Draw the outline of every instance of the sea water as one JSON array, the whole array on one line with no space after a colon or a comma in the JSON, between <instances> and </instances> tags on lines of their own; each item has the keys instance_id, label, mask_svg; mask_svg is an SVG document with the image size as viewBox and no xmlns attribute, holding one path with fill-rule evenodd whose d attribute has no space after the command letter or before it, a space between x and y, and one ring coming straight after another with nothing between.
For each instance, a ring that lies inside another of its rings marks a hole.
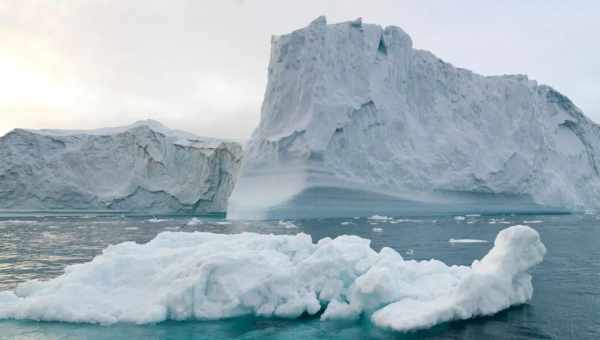
<instances>
[{"instance_id":1,"label":"sea water","mask_svg":"<svg viewBox=\"0 0 600 340\"><path fill-rule=\"evenodd\" d=\"M245 231L279 234L308 233L314 240L346 234L356 235L372 240L372 246L376 251L385 246L395 249L406 259L424 260L434 258L449 264L467 265L489 252L497 232L511 225L528 224L539 232L548 252L543 263L533 271L534 296L530 303L508 309L493 316L442 324L427 330L405 333L396 333L375 328L367 318L355 321L320 321L318 317L303 317L295 320L248 317L217 321L170 321L147 325L118 324L107 326L94 324L0 320L0 339L295 339L364 338L415 339L600 339L600 218L592 214L525 215L521 214L483 215L466 212L459 215L439 216L381 216L373 218L336 218L254 221L226 221L220 218L197 216L134 216L97 214L26 214L0 215L0 290L12 290L20 282L33 279L45 280L61 275L66 265L89 261L109 245L126 241L147 242L163 231L237 233ZM489 242L448 242L452 240L477 240Z\"/></svg>"}]
</instances>

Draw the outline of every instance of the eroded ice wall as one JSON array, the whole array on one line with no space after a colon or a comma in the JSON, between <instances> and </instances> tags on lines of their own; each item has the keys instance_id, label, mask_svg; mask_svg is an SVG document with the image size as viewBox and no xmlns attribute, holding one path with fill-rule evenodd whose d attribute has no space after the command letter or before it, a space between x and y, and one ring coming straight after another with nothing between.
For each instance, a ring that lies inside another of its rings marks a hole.
<instances>
[{"instance_id":1,"label":"eroded ice wall","mask_svg":"<svg viewBox=\"0 0 600 340\"><path fill-rule=\"evenodd\" d=\"M59 130L29 130L17 129L0 138L0 209L37 210L72 209L134 211L155 213L164 212L224 212L241 163L241 147L238 143L199 137L181 131L171 130L154 121L140 121L130 126L81 131Z\"/></svg>"},{"instance_id":2,"label":"eroded ice wall","mask_svg":"<svg viewBox=\"0 0 600 340\"><path fill-rule=\"evenodd\" d=\"M534 205L566 209L597 208L600 196L598 167L600 130L567 98L548 86L541 85L523 75L483 76L447 63L427 51L414 49L410 38L401 28L364 24L359 20L329 25L321 16L305 28L273 38L268 83L259 125L248 143L239 181L230 200L229 217L263 217L285 205L291 211L302 206L292 202L302 200L302 193L316 188L339 189L388 195L403 202L449 205L466 194L475 194L474 203L498 194L518 197ZM492 210L506 208L506 203L495 203Z\"/></svg>"}]
</instances>

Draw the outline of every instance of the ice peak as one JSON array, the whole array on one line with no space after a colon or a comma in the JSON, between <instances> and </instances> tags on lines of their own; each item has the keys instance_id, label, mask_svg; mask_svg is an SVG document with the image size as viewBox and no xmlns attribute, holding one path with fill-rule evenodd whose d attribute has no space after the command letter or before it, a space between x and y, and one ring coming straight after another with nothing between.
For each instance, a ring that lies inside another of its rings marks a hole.
<instances>
[{"instance_id":1,"label":"ice peak","mask_svg":"<svg viewBox=\"0 0 600 340\"><path fill-rule=\"evenodd\" d=\"M412 39L404 30L399 27L395 26L388 26L384 28L383 38L381 38L385 41L386 47L395 46L402 48L406 48L411 49L413 45Z\"/></svg>"},{"instance_id":2,"label":"ice peak","mask_svg":"<svg viewBox=\"0 0 600 340\"><path fill-rule=\"evenodd\" d=\"M158 121L153 119L144 119L136 121L132 124L129 126L132 128L140 126L147 126L153 129L168 129L165 125Z\"/></svg>"},{"instance_id":3,"label":"ice peak","mask_svg":"<svg viewBox=\"0 0 600 340\"><path fill-rule=\"evenodd\" d=\"M356 27L362 27L362 17L360 17L352 21L350 21L351 26Z\"/></svg>"},{"instance_id":4,"label":"ice peak","mask_svg":"<svg viewBox=\"0 0 600 340\"><path fill-rule=\"evenodd\" d=\"M322 15L314 19L310 24L310 26L315 26L326 25L327 23L327 21L326 16Z\"/></svg>"}]
</instances>

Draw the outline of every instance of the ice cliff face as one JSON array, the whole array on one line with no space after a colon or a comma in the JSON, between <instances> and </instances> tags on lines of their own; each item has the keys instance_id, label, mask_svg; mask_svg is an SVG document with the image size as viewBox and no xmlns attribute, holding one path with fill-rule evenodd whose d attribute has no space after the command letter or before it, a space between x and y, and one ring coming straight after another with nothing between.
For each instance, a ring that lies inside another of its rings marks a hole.
<instances>
[{"instance_id":1,"label":"ice cliff face","mask_svg":"<svg viewBox=\"0 0 600 340\"><path fill-rule=\"evenodd\" d=\"M592 122L567 98L548 86L540 85L524 76L482 76L446 63L427 51L414 49L410 37L399 28L364 24L359 20L330 25L321 16L307 27L273 39L268 83L260 123L247 147L240 179L231 199L230 216L235 217L255 217L298 199L300 193L324 187L389 195L402 201L428 202L444 206L467 193L485 196L506 195L509 200L527 198L536 204L573 209L598 207L600 200L599 162L600 158L600 128ZM263 197L259 200L248 199L258 191ZM272 189L263 190L269 183L280 183Z\"/></svg>"},{"instance_id":2,"label":"ice cliff face","mask_svg":"<svg viewBox=\"0 0 600 340\"><path fill-rule=\"evenodd\" d=\"M235 181L241 160L241 146L237 143L197 137L188 133L169 129L154 121L140 121L130 126L86 131L52 130L29 130L17 129L0 138L0 209L78 209L162 212L223 212Z\"/></svg>"}]
</instances>

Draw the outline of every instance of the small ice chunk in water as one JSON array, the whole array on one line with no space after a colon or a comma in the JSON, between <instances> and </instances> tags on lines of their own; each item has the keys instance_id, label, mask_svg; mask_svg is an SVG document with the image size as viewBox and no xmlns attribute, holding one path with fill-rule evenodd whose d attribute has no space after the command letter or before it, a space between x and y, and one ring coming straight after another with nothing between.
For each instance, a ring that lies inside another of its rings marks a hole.
<instances>
[{"instance_id":1,"label":"small ice chunk in water","mask_svg":"<svg viewBox=\"0 0 600 340\"><path fill-rule=\"evenodd\" d=\"M265 317L297 318L305 314L314 315L323 310L320 319L356 319L365 314L376 326L399 331L408 331L431 327L442 322L496 313L511 306L529 301L533 292L532 279L528 271L543 260L545 249L537 232L528 226L514 226L500 231L491 250L480 260L469 266L449 266L438 260L406 261L395 250L385 247L378 252L370 248L370 240L348 235L322 239L315 243L309 235L267 235L251 233L231 234L164 232L146 244L126 242L108 247L90 262L68 266L62 276L46 281L28 281L17 286L16 291L0 291L0 319L21 319L111 324L121 322L142 324L173 320L212 320L250 315Z\"/></svg>"},{"instance_id":2,"label":"small ice chunk in water","mask_svg":"<svg viewBox=\"0 0 600 340\"><path fill-rule=\"evenodd\" d=\"M378 215L374 215L367 218L370 220L381 221L388 221L394 219L391 217Z\"/></svg>"},{"instance_id":3,"label":"small ice chunk in water","mask_svg":"<svg viewBox=\"0 0 600 340\"><path fill-rule=\"evenodd\" d=\"M458 221L462 221L466 219L466 217L462 216L454 216L454 220Z\"/></svg>"},{"instance_id":4,"label":"small ice chunk in water","mask_svg":"<svg viewBox=\"0 0 600 340\"><path fill-rule=\"evenodd\" d=\"M231 225L232 223L228 221L216 221L218 222L214 222L214 224L221 225Z\"/></svg>"},{"instance_id":5,"label":"small ice chunk in water","mask_svg":"<svg viewBox=\"0 0 600 340\"><path fill-rule=\"evenodd\" d=\"M536 224L543 223L543 221L541 220L524 220L523 223L526 224Z\"/></svg>"},{"instance_id":6,"label":"small ice chunk in water","mask_svg":"<svg viewBox=\"0 0 600 340\"><path fill-rule=\"evenodd\" d=\"M457 239L451 238L450 240L449 238L449 243L454 243L452 244L459 243L487 243L489 242L485 240L475 239Z\"/></svg>"},{"instance_id":7,"label":"small ice chunk in water","mask_svg":"<svg viewBox=\"0 0 600 340\"><path fill-rule=\"evenodd\" d=\"M195 217L193 217L185 224L188 226L195 226L201 224L202 222L201 220Z\"/></svg>"},{"instance_id":8,"label":"small ice chunk in water","mask_svg":"<svg viewBox=\"0 0 600 340\"><path fill-rule=\"evenodd\" d=\"M376 232L383 232L383 228L377 227L375 227L371 229L373 230L371 231Z\"/></svg>"},{"instance_id":9,"label":"small ice chunk in water","mask_svg":"<svg viewBox=\"0 0 600 340\"><path fill-rule=\"evenodd\" d=\"M354 223L347 221L343 221L345 222L341 222L340 225L344 225L344 226L353 224Z\"/></svg>"},{"instance_id":10,"label":"small ice chunk in water","mask_svg":"<svg viewBox=\"0 0 600 340\"><path fill-rule=\"evenodd\" d=\"M295 224L290 221L280 220L278 223L278 225L287 229L291 229L298 228Z\"/></svg>"},{"instance_id":11,"label":"small ice chunk in water","mask_svg":"<svg viewBox=\"0 0 600 340\"><path fill-rule=\"evenodd\" d=\"M169 220L167 219L161 219L154 217L145 221L147 221L147 222L152 223L156 223L165 222Z\"/></svg>"}]
</instances>

